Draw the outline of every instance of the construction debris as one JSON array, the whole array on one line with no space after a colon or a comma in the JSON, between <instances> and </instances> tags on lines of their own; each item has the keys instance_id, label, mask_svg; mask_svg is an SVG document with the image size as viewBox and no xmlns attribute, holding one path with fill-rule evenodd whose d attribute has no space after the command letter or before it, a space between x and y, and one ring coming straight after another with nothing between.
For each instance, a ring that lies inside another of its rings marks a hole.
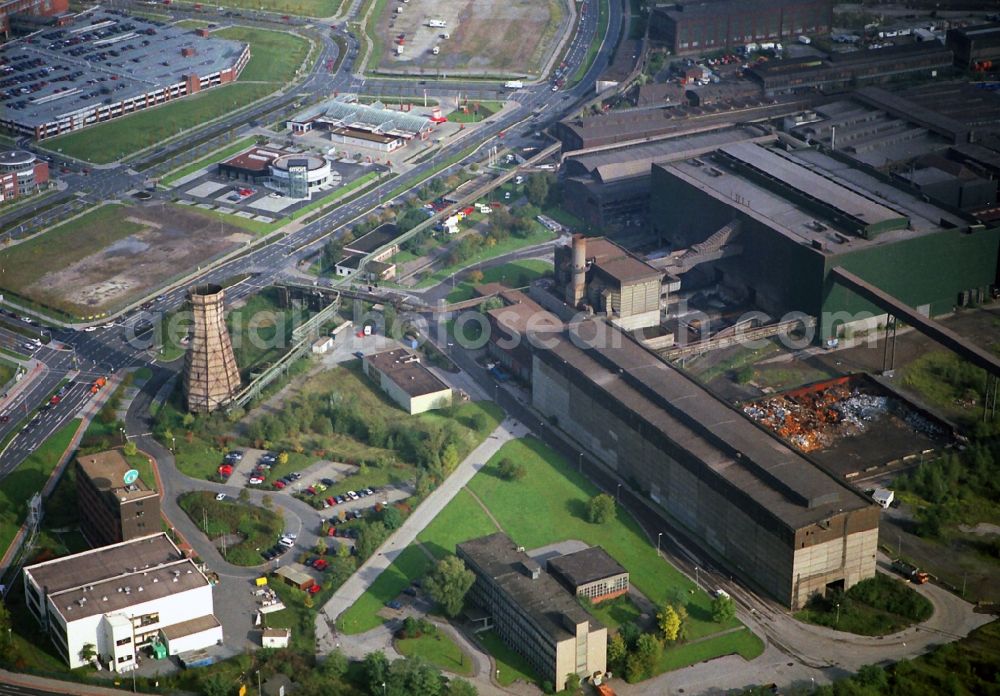
<instances>
[{"instance_id":1,"label":"construction debris","mask_svg":"<svg viewBox=\"0 0 1000 696\"><path fill-rule=\"evenodd\" d=\"M879 392L877 386L845 377L834 381L812 385L744 405L743 411L752 420L771 430L802 452L811 452L828 448L838 439L862 434L875 422L888 415L896 415L916 431L933 437L943 434L942 428L895 397Z\"/></svg>"}]
</instances>

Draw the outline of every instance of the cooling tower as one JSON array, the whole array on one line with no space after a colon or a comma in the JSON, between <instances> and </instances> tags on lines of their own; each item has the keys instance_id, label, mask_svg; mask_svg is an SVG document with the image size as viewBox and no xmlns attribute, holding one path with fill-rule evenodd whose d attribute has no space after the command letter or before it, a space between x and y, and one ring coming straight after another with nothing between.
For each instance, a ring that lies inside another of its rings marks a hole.
<instances>
[{"instance_id":1,"label":"cooling tower","mask_svg":"<svg viewBox=\"0 0 1000 696\"><path fill-rule=\"evenodd\" d=\"M240 379L230 337L227 331L224 319L224 291L220 285L203 285L194 288L188 293L192 308L192 334L185 361L185 390L188 410L192 412L210 412L228 404L240 389Z\"/></svg>"}]
</instances>

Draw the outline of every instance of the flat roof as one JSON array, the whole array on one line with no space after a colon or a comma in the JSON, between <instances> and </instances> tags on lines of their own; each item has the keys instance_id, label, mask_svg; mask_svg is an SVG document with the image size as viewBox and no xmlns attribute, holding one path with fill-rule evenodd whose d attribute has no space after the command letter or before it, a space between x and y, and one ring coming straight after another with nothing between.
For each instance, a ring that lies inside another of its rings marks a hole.
<instances>
[{"instance_id":1,"label":"flat roof","mask_svg":"<svg viewBox=\"0 0 1000 696\"><path fill-rule=\"evenodd\" d=\"M98 490L113 495L121 502L125 502L157 495L140 477L134 483L126 486L124 480L125 473L132 468L121 452L116 449L96 453L77 456L77 462L82 470Z\"/></svg>"},{"instance_id":2,"label":"flat roof","mask_svg":"<svg viewBox=\"0 0 1000 696\"><path fill-rule=\"evenodd\" d=\"M841 511L864 508L871 503L760 428L691 379L631 340L627 334L609 324L590 318L554 337L535 354L557 371L575 373L575 380L602 394L609 402L630 412L625 418L639 419L687 454L677 460L704 478L715 479L733 496L744 496L783 526L792 530L822 521Z\"/></svg>"},{"instance_id":3,"label":"flat roof","mask_svg":"<svg viewBox=\"0 0 1000 696\"><path fill-rule=\"evenodd\" d=\"M599 546L595 546L576 552L552 558L546 563L549 569L563 577L571 584L576 587L600 580L621 575L629 572Z\"/></svg>"},{"instance_id":4,"label":"flat roof","mask_svg":"<svg viewBox=\"0 0 1000 696\"><path fill-rule=\"evenodd\" d=\"M204 77L235 66L247 45L238 41L199 37L194 30L132 15L120 10L94 8L77 15L73 24L35 33L28 37L12 41L0 47L0 61L28 80L14 87L35 90L10 95L8 90L0 91L0 111L4 112L4 119L33 127L56 121L71 114L82 115L104 105L108 98L112 104L182 82L192 73ZM182 49L194 49L191 55L182 55Z\"/></svg>"},{"instance_id":5,"label":"flat roof","mask_svg":"<svg viewBox=\"0 0 1000 696\"><path fill-rule=\"evenodd\" d=\"M637 256L612 241L602 237L595 238L585 238L586 246L586 260L591 263L600 271L622 284L626 284L664 276L663 272L647 263Z\"/></svg>"},{"instance_id":6,"label":"flat roof","mask_svg":"<svg viewBox=\"0 0 1000 696\"><path fill-rule=\"evenodd\" d=\"M356 128L376 133L410 137L421 132L433 129L434 125L427 117L387 108L382 102L377 101L370 105L361 104L357 100L357 94L343 94L307 109L293 118L288 123L299 124L318 122L335 128L344 127Z\"/></svg>"},{"instance_id":7,"label":"flat roof","mask_svg":"<svg viewBox=\"0 0 1000 696\"><path fill-rule=\"evenodd\" d=\"M335 265L342 268L356 270L358 269L363 258L362 254L348 253L335 263Z\"/></svg>"},{"instance_id":8,"label":"flat roof","mask_svg":"<svg viewBox=\"0 0 1000 696\"><path fill-rule=\"evenodd\" d=\"M957 228L969 225L964 219L918 197L864 172L853 165L813 149L790 151L766 150L758 145L749 145L765 152L762 158L748 158L755 166L740 167L745 160L725 154L720 158L705 158L699 162L684 160L656 166L747 216L757 219L772 229L798 242L823 245L817 252L832 255L853 251L867 245L884 244L941 230L942 221ZM889 220L890 229L869 238L860 236L857 226L872 219ZM910 225L891 229L894 223L890 214ZM773 162L778 176L773 176L759 167L770 167ZM817 178L823 178L824 184L813 186Z\"/></svg>"},{"instance_id":9,"label":"flat roof","mask_svg":"<svg viewBox=\"0 0 1000 696\"><path fill-rule=\"evenodd\" d=\"M24 572L29 574L39 587L48 589L50 593L59 592L74 587L96 583L109 578L115 578L133 572L137 572L181 560L185 557L165 533L159 533L44 562L26 567Z\"/></svg>"},{"instance_id":10,"label":"flat roof","mask_svg":"<svg viewBox=\"0 0 1000 696\"><path fill-rule=\"evenodd\" d=\"M504 306L488 310L487 314L496 320L498 324L510 332L523 336L530 336L561 330L564 324L556 315L550 312L521 291L508 289L493 283L476 287L481 296L496 294L504 300Z\"/></svg>"},{"instance_id":11,"label":"flat roof","mask_svg":"<svg viewBox=\"0 0 1000 696\"><path fill-rule=\"evenodd\" d=\"M405 348L399 348L365 356L366 361L382 373L411 397L421 396L441 392L450 388L419 362L419 356Z\"/></svg>"},{"instance_id":12,"label":"flat roof","mask_svg":"<svg viewBox=\"0 0 1000 696\"><path fill-rule=\"evenodd\" d=\"M315 582L314 578L306 573L290 566L281 566L274 574L289 580L297 586L303 586Z\"/></svg>"},{"instance_id":13,"label":"flat roof","mask_svg":"<svg viewBox=\"0 0 1000 696\"><path fill-rule=\"evenodd\" d=\"M400 140L400 136L373 133L362 129L348 126L336 128L330 131L333 134L355 138L367 141L385 144L389 144Z\"/></svg>"},{"instance_id":14,"label":"flat roof","mask_svg":"<svg viewBox=\"0 0 1000 696\"><path fill-rule=\"evenodd\" d=\"M221 626L219 620L213 615L209 614L191 619L165 627L161 630L167 640L175 640L179 638L204 632Z\"/></svg>"},{"instance_id":15,"label":"flat roof","mask_svg":"<svg viewBox=\"0 0 1000 696\"><path fill-rule=\"evenodd\" d=\"M253 147L246 151L235 156L224 162L226 165L250 171L267 171L270 163L282 156L289 154L288 152L274 148Z\"/></svg>"},{"instance_id":16,"label":"flat roof","mask_svg":"<svg viewBox=\"0 0 1000 696\"><path fill-rule=\"evenodd\" d=\"M524 552L519 549L506 534L499 532L464 542L456 545L479 569L512 598L513 602L545 633L556 643L576 637L571 633L564 622L564 616L574 624L588 623L590 632L601 629L603 625L582 608L574 597ZM538 577L534 580L528 575L529 569L538 569Z\"/></svg>"},{"instance_id":17,"label":"flat roof","mask_svg":"<svg viewBox=\"0 0 1000 696\"><path fill-rule=\"evenodd\" d=\"M400 237L403 233L397 225L393 223L384 223L373 230L344 246L345 250L359 253L367 255L373 252Z\"/></svg>"}]
</instances>

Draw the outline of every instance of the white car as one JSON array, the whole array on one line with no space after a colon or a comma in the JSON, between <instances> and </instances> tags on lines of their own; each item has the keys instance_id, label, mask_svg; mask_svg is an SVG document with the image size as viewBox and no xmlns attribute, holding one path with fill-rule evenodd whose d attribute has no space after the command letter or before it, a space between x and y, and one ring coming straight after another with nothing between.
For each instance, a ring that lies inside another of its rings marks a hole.
<instances>
[{"instance_id":1,"label":"white car","mask_svg":"<svg viewBox=\"0 0 1000 696\"><path fill-rule=\"evenodd\" d=\"M102 328L109 329L114 328L116 324L112 320L112 322L105 323Z\"/></svg>"},{"instance_id":2,"label":"white car","mask_svg":"<svg viewBox=\"0 0 1000 696\"><path fill-rule=\"evenodd\" d=\"M714 595L715 597L729 599L730 597L728 592L720 588L715 590Z\"/></svg>"},{"instance_id":3,"label":"white car","mask_svg":"<svg viewBox=\"0 0 1000 696\"><path fill-rule=\"evenodd\" d=\"M84 332L88 332L87 333L96 331L98 327L94 326L89 326L84 329Z\"/></svg>"},{"instance_id":4,"label":"white car","mask_svg":"<svg viewBox=\"0 0 1000 696\"><path fill-rule=\"evenodd\" d=\"M358 500L360 496L354 491L348 491L346 495L352 500Z\"/></svg>"},{"instance_id":5,"label":"white car","mask_svg":"<svg viewBox=\"0 0 1000 696\"><path fill-rule=\"evenodd\" d=\"M226 495L227 494L219 492L215 497L216 501L222 501L226 499Z\"/></svg>"},{"instance_id":6,"label":"white car","mask_svg":"<svg viewBox=\"0 0 1000 696\"><path fill-rule=\"evenodd\" d=\"M248 480L249 485L258 485L262 484L264 480L262 478L258 477L254 476L256 477L252 477Z\"/></svg>"},{"instance_id":7,"label":"white car","mask_svg":"<svg viewBox=\"0 0 1000 696\"><path fill-rule=\"evenodd\" d=\"M288 548L292 548L295 544L295 540L291 539L287 537L282 537L278 543L282 546Z\"/></svg>"}]
</instances>

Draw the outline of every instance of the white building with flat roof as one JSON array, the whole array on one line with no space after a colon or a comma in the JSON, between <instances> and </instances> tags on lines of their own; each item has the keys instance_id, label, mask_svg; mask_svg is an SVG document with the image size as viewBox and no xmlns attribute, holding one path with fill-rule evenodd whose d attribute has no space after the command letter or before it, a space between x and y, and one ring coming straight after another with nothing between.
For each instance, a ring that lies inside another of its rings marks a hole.
<instances>
[{"instance_id":1,"label":"white building with flat roof","mask_svg":"<svg viewBox=\"0 0 1000 696\"><path fill-rule=\"evenodd\" d=\"M23 573L26 603L71 669L88 664L81 656L84 646L91 645L99 660L113 671L124 672L136 668L136 652L154 641L177 643L182 637L185 650L204 648L222 642L222 627L214 616L212 585L191 559L186 557L164 532L28 566Z\"/></svg>"}]
</instances>

